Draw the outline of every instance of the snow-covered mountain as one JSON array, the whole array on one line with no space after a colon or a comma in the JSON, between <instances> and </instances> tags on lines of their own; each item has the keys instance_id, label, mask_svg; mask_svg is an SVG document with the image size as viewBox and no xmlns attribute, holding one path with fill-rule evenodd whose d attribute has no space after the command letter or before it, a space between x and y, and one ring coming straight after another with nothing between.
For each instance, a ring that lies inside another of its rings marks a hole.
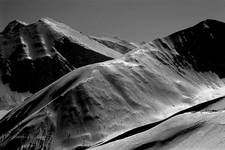
<instances>
[{"instance_id":1,"label":"snow-covered mountain","mask_svg":"<svg viewBox=\"0 0 225 150\"><path fill-rule=\"evenodd\" d=\"M221 139L224 135L223 130L225 102L224 98L225 94L223 67L223 36L225 32L225 24L214 20L206 20L192 27L163 38L141 45L126 44L117 40L102 38L82 38L76 35L77 40L72 41L68 36L74 34L64 27L58 28L56 23L52 24L45 20L58 33L68 35L54 42L54 48L66 62L62 63L77 68L29 97L21 104L13 109L0 120L0 149L12 150L23 149L71 150L89 149L100 150L107 150L180 149L216 149L220 142L219 150L223 147L224 143ZM90 46L98 54L86 56L80 48L76 54L72 52L76 47L74 43L83 42ZM127 47L127 53L122 55L124 49L111 49L118 45ZM80 61L73 61L69 54L74 54L73 57L81 56ZM92 59L102 58L100 60L84 64L94 55ZM108 56L108 52L116 55L106 60L102 59ZM95 45L101 45L102 49L93 48L91 42ZM109 45L101 41L111 41ZM11 30L6 28L3 33ZM52 34L53 38L59 35Z\"/></svg>"},{"instance_id":2,"label":"snow-covered mountain","mask_svg":"<svg viewBox=\"0 0 225 150\"><path fill-rule=\"evenodd\" d=\"M74 30L63 24L48 18L46 19L41 19L33 24L29 24L16 20L11 22L0 34L0 72L1 76L0 85L1 88L0 93L0 102L1 100L0 108L12 107L20 103L25 98L36 92L72 70L79 67L120 57L122 54L117 52L116 50L111 49L106 46L79 32Z\"/></svg>"}]
</instances>

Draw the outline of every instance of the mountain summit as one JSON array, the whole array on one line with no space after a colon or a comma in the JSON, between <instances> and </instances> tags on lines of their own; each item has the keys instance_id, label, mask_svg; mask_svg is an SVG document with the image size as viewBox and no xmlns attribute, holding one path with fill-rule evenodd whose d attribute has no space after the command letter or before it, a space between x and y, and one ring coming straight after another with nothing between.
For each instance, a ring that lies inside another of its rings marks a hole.
<instances>
[{"instance_id":1,"label":"mountain summit","mask_svg":"<svg viewBox=\"0 0 225 150\"><path fill-rule=\"evenodd\" d=\"M172 51L174 48L180 56L179 62L183 62L180 60L184 59L190 63L195 70L203 72L210 71L217 73L221 77L225 77L225 72L223 71L225 68L224 61L224 57L225 52L223 51L224 47L223 44L224 40L225 28L225 23L214 20L208 19L203 21L192 27L181 31L179 31L164 38L154 40L154 43L161 48L168 51Z\"/></svg>"},{"instance_id":2,"label":"mountain summit","mask_svg":"<svg viewBox=\"0 0 225 150\"><path fill-rule=\"evenodd\" d=\"M121 53L93 39L92 38L72 29L64 24L60 23L48 18L44 18L32 24L27 24L21 21L17 20L10 22L0 35L0 68L1 80L0 84L2 92L0 92L1 102L0 107L14 106L22 101L25 98L31 94L28 93L34 93L43 88L74 69L83 66L116 58L121 57Z\"/></svg>"}]
</instances>

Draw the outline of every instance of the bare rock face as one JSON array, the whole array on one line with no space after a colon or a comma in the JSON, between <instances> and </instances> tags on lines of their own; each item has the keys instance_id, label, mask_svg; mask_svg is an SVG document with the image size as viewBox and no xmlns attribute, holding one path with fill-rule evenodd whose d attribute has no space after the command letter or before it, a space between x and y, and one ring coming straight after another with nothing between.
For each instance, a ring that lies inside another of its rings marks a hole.
<instances>
[{"instance_id":1,"label":"bare rock face","mask_svg":"<svg viewBox=\"0 0 225 150\"><path fill-rule=\"evenodd\" d=\"M42 19L37 22L32 24L27 24L17 20L10 22L0 35L0 63L1 83L4 90L1 92L0 97L2 101L6 101L0 106L4 107L8 105L10 107L18 104L25 98L30 95L29 93L35 93L64 75L69 72L79 67L90 64L104 61L119 57L121 54L115 51L76 31L63 24L50 19Z\"/></svg>"}]
</instances>

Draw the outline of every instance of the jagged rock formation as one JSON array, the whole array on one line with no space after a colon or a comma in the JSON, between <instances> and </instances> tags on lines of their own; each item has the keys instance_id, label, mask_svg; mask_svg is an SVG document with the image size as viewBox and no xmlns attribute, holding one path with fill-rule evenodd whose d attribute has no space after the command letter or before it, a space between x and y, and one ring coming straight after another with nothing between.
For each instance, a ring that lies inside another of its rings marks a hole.
<instances>
[{"instance_id":1,"label":"jagged rock formation","mask_svg":"<svg viewBox=\"0 0 225 150\"><path fill-rule=\"evenodd\" d=\"M85 35L70 28L63 24L50 19L42 19L37 22L32 24L27 24L17 20L11 22L8 25L0 35L0 62L1 84L3 88L0 96L2 103L0 104L3 108L7 106L11 107L21 102L21 100L30 95L24 93L34 93L43 88L74 69L83 66L116 58L121 56L121 54L112 49L109 48L104 45L99 43Z\"/></svg>"},{"instance_id":2,"label":"jagged rock formation","mask_svg":"<svg viewBox=\"0 0 225 150\"><path fill-rule=\"evenodd\" d=\"M223 119L222 114L217 113L207 116L207 113L201 114L183 114L189 112L201 110L207 106L207 110L219 110L223 109L224 99L217 99L212 102L216 103L207 103L207 101L225 95L224 88L224 81L221 79L223 70L214 70L205 62L203 70L201 70L202 63L207 60L198 54L203 51L209 53L207 47L212 48L215 43L214 39L222 41L221 36L216 37L218 28L224 29L223 23L215 21L204 21L196 26L180 32L175 33L176 37L182 38L186 40L176 40L172 35L166 38L157 40L144 45L120 58L79 68L71 72L29 98L21 105L14 109L0 120L0 145L1 149L33 149L37 150L42 149L108 149L116 150L135 149L135 150L151 148L157 148L174 139L182 133L186 134L195 129L203 128L207 130L209 126L198 124L198 121L205 117L204 122L210 124L209 120L219 118ZM61 48L63 44L71 46L67 41L69 39L64 39L56 44L57 50ZM218 49L217 54L222 54L223 44L222 42L217 44ZM166 127L178 130L178 132L171 131L171 135L164 130ZM188 122L178 120L184 117L188 120L192 117L197 118ZM217 60L217 55L212 54L209 60ZM197 40L203 42L205 40L205 45L199 44L195 45ZM182 51L187 47L191 47L192 49L187 48L191 54ZM210 30L204 26L210 22ZM203 30L202 32L197 32L195 28ZM170 122L179 122L170 126ZM131 145L122 143L131 141ZM151 127L158 128L153 132ZM189 38L189 32L194 36ZM175 45L183 45L172 48L170 48ZM165 122L165 126L160 124ZM198 53L193 52L196 49ZM136 134L141 132L140 136ZM162 137L156 135L165 135ZM193 55L192 59L188 58ZM83 54L82 57L87 58ZM169 117L173 114L173 118ZM207 32L207 34L201 34Z\"/></svg>"}]
</instances>

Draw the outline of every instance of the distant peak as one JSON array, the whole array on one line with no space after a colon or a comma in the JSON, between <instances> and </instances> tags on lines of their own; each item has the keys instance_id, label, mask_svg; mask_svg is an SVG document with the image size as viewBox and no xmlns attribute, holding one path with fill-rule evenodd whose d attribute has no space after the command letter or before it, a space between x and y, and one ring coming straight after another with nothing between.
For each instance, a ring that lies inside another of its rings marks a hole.
<instances>
[{"instance_id":1,"label":"distant peak","mask_svg":"<svg viewBox=\"0 0 225 150\"><path fill-rule=\"evenodd\" d=\"M218 23L218 22L222 23L223 22L213 19L206 19L201 22L206 23Z\"/></svg>"},{"instance_id":2,"label":"distant peak","mask_svg":"<svg viewBox=\"0 0 225 150\"><path fill-rule=\"evenodd\" d=\"M26 25L28 24L20 20L16 19L12 21L8 24L13 24L11 25L16 24Z\"/></svg>"},{"instance_id":3,"label":"distant peak","mask_svg":"<svg viewBox=\"0 0 225 150\"><path fill-rule=\"evenodd\" d=\"M11 32L19 29L19 27L25 26L28 24L24 22L16 19L16 20L11 21L5 28L3 32Z\"/></svg>"},{"instance_id":4,"label":"distant peak","mask_svg":"<svg viewBox=\"0 0 225 150\"><path fill-rule=\"evenodd\" d=\"M210 27L214 26L214 27L218 26L223 25L225 24L224 22L212 19L207 19L202 21L197 25L201 25Z\"/></svg>"},{"instance_id":5,"label":"distant peak","mask_svg":"<svg viewBox=\"0 0 225 150\"><path fill-rule=\"evenodd\" d=\"M64 23L60 22L48 17L45 17L40 19L36 22L39 23L37 22L50 25L56 25L61 24L66 25Z\"/></svg>"}]
</instances>

